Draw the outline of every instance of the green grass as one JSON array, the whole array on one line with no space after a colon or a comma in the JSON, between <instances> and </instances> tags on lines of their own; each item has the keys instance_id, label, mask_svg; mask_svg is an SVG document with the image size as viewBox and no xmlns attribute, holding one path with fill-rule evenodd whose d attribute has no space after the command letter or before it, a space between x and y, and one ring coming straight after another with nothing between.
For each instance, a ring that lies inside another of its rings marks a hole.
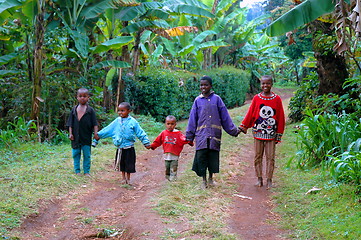
<instances>
[{"instance_id":1,"label":"green grass","mask_svg":"<svg viewBox=\"0 0 361 240\"><path fill-rule=\"evenodd\" d=\"M287 129L287 134L284 136L283 143L279 145L280 154L277 158L279 168L276 175L279 179L278 187L274 189L275 195L274 199L277 204L277 211L282 217L282 224L290 233L289 239L358 239L361 235L361 206L359 201L359 197L354 194L355 190L355 186L335 183L329 174L327 170L319 169L315 169L303 171L297 168L295 161L291 163L290 167L287 167L289 161L295 157L296 136L291 125ZM304 194L314 186L323 189L319 192L314 194Z\"/></svg>"},{"instance_id":2,"label":"green grass","mask_svg":"<svg viewBox=\"0 0 361 240\"><path fill-rule=\"evenodd\" d=\"M73 172L73 165L72 152L70 144L52 145L45 143L41 144L32 142L22 143L14 143L8 149L4 148L0 149L0 187L1 191L0 198L0 238L6 238L10 230L19 226L23 217L39 212L38 211L40 204L46 204L47 200L54 199L55 197L64 195L72 190L83 191L92 187L90 178L76 176ZM97 148L92 148L92 164L91 171L94 177L100 172L105 171L110 160L115 154L115 149L110 138L101 141ZM142 117L143 121L149 125L144 124L146 130L152 125L152 131L147 131L150 139L154 139L163 127L163 124L154 122L150 117ZM146 150L137 140L135 147L139 153ZM92 219L82 219L81 221L90 224ZM80 188L78 187L86 184L88 188ZM78 208L78 204L69 207ZM87 211L87 209L81 209L81 211Z\"/></svg>"}]
</instances>

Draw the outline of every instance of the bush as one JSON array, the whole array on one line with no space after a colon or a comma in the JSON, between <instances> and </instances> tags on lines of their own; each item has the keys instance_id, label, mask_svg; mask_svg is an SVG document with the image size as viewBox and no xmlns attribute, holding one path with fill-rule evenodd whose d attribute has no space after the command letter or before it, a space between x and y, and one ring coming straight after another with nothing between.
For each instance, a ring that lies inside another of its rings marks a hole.
<instances>
[{"instance_id":1,"label":"bush","mask_svg":"<svg viewBox=\"0 0 361 240\"><path fill-rule=\"evenodd\" d=\"M220 68L210 70L201 75L206 75L210 76L213 80L213 89L223 100L225 104L228 108L231 108L243 105L245 101L246 97L246 93L249 91L250 87L251 74L245 71L229 66L225 66Z\"/></svg>"},{"instance_id":2,"label":"bush","mask_svg":"<svg viewBox=\"0 0 361 240\"><path fill-rule=\"evenodd\" d=\"M329 156L328 166L330 171L331 176L338 182L350 183L356 186L356 194L361 196L361 152L360 154L361 148L361 137L354 142L349 145L347 151L342 153L337 156Z\"/></svg>"},{"instance_id":3,"label":"bush","mask_svg":"<svg viewBox=\"0 0 361 240\"><path fill-rule=\"evenodd\" d=\"M316 95L316 91L318 87L318 81L317 74L315 73L311 73L308 77L304 79L298 90L296 91L294 97L290 98L289 109L290 110L289 117L292 123L293 122L297 122L303 120L305 115L305 111L308 107L308 105L312 102Z\"/></svg>"},{"instance_id":4,"label":"bush","mask_svg":"<svg viewBox=\"0 0 361 240\"><path fill-rule=\"evenodd\" d=\"M343 88L345 93L341 95L331 93L324 95L317 96L317 91L319 82L316 73L311 73L303 82L300 87L296 92L294 97L291 98L289 106L290 112L289 117L292 122L297 122L303 120L305 116L305 111L308 109L312 110L313 114L322 114L326 113L335 114L339 114L343 112L350 113L357 115L361 115L361 102L360 98L361 94L361 76L356 77L348 79L344 84Z\"/></svg>"},{"instance_id":5,"label":"bush","mask_svg":"<svg viewBox=\"0 0 361 240\"><path fill-rule=\"evenodd\" d=\"M127 87L126 100L130 102L133 107L136 114L149 115L153 116L158 121L163 122L165 117L168 115L173 115L179 119L187 118L192 105L193 100L199 93L199 89L196 75L192 73L183 71L174 71L166 69L159 69L149 68L140 72L133 79L131 83L128 78L126 81Z\"/></svg>"},{"instance_id":6,"label":"bush","mask_svg":"<svg viewBox=\"0 0 361 240\"><path fill-rule=\"evenodd\" d=\"M231 67L227 66L221 68L204 71L199 74L183 71L175 71L167 69L160 69L148 68L142 71L136 76L127 75L124 79L126 86L126 100L130 102L134 107L135 113L145 115L150 115L162 122L167 115L173 115L179 119L187 119L194 100L200 93L199 86L199 80L202 75L209 75L213 80L213 88L216 93L221 96L224 101L226 106L230 108L242 105L245 100L247 92L249 88L250 74L244 71Z\"/></svg>"},{"instance_id":7,"label":"bush","mask_svg":"<svg viewBox=\"0 0 361 240\"><path fill-rule=\"evenodd\" d=\"M13 122L8 122L8 124L6 130L1 130L0 128L0 146L5 146L9 147L13 144L33 140L37 137L35 133L30 133L32 132L28 130L33 130L33 132L36 128L34 121L26 121L25 118L21 117L16 117Z\"/></svg>"}]
</instances>

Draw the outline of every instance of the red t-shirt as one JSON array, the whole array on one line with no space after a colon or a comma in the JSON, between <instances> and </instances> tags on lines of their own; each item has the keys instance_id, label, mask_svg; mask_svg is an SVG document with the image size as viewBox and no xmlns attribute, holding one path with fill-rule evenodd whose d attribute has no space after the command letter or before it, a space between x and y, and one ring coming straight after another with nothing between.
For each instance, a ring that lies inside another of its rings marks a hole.
<instances>
[{"instance_id":1,"label":"red t-shirt","mask_svg":"<svg viewBox=\"0 0 361 240\"><path fill-rule=\"evenodd\" d=\"M189 143L188 142L185 137L182 133L181 131L175 129L174 131L165 130L161 132L151 145L151 149L155 149L160 146L161 146L162 144L164 153L171 153L177 156L179 156L185 144Z\"/></svg>"}]
</instances>

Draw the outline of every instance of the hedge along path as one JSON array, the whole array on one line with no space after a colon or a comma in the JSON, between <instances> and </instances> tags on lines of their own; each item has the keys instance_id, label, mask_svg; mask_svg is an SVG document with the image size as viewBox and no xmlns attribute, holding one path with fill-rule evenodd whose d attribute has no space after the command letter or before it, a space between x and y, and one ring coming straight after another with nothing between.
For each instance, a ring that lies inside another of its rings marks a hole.
<instances>
[{"instance_id":1,"label":"hedge along path","mask_svg":"<svg viewBox=\"0 0 361 240\"><path fill-rule=\"evenodd\" d=\"M101 146L93 151L93 162L100 155L107 155L108 163L105 170L93 176L89 183L76 190L41 205L38 214L26 217L23 224L13 232L22 239L95 239L101 229L116 229L119 234L108 239L176 239L176 234L194 239L210 239L214 238L191 230L195 228L187 218L174 221L168 217L160 216L154 209L154 199L164 186L169 183L164 179L164 165L161 148L154 151L149 151L138 145L136 148L138 152L137 163L137 173L132 175L133 188L125 187L119 184L120 174L113 171L112 166L113 157L115 150L112 146ZM281 239L284 232L276 227L278 216L272 212L271 191L254 187L255 179L253 167L253 143L251 134L242 135L238 138L224 136L224 141L221 152L221 174L217 175L218 187L206 190L211 196L214 192L215 197L231 199L231 204L223 207L215 206L214 211L223 211L226 218L223 232L234 233L235 239ZM180 176L189 170L194 154L194 148L186 145L181 158L179 172ZM239 124L237 117L241 114L237 108L230 111L237 124ZM233 188L232 194L222 195L221 188ZM242 108L243 113L249 107L247 105ZM236 195L246 196L253 199L242 198ZM200 183L200 179L193 174L194 178ZM168 232L176 233L174 238ZM282 98L286 99L281 92L279 92ZM277 178L275 178L275 185L277 188Z\"/></svg>"}]
</instances>

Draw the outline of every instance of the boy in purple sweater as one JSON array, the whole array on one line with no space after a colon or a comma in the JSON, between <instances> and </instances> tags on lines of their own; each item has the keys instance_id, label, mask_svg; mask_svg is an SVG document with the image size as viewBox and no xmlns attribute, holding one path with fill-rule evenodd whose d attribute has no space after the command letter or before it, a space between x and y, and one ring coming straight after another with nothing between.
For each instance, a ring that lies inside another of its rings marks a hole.
<instances>
[{"instance_id":1,"label":"boy in purple sweater","mask_svg":"<svg viewBox=\"0 0 361 240\"><path fill-rule=\"evenodd\" d=\"M201 95L195 98L190 114L186 134L186 141L196 141L196 153L194 159L192 170L196 172L197 175L203 178L202 188L206 188L214 185L213 177L213 173L219 173L219 155L221 140L222 128L229 134L237 137L241 130L234 124L222 99L211 90L212 86L212 79L208 76L203 76L200 80L200 85ZM206 175L207 169L209 173L208 182Z\"/></svg>"}]
</instances>

